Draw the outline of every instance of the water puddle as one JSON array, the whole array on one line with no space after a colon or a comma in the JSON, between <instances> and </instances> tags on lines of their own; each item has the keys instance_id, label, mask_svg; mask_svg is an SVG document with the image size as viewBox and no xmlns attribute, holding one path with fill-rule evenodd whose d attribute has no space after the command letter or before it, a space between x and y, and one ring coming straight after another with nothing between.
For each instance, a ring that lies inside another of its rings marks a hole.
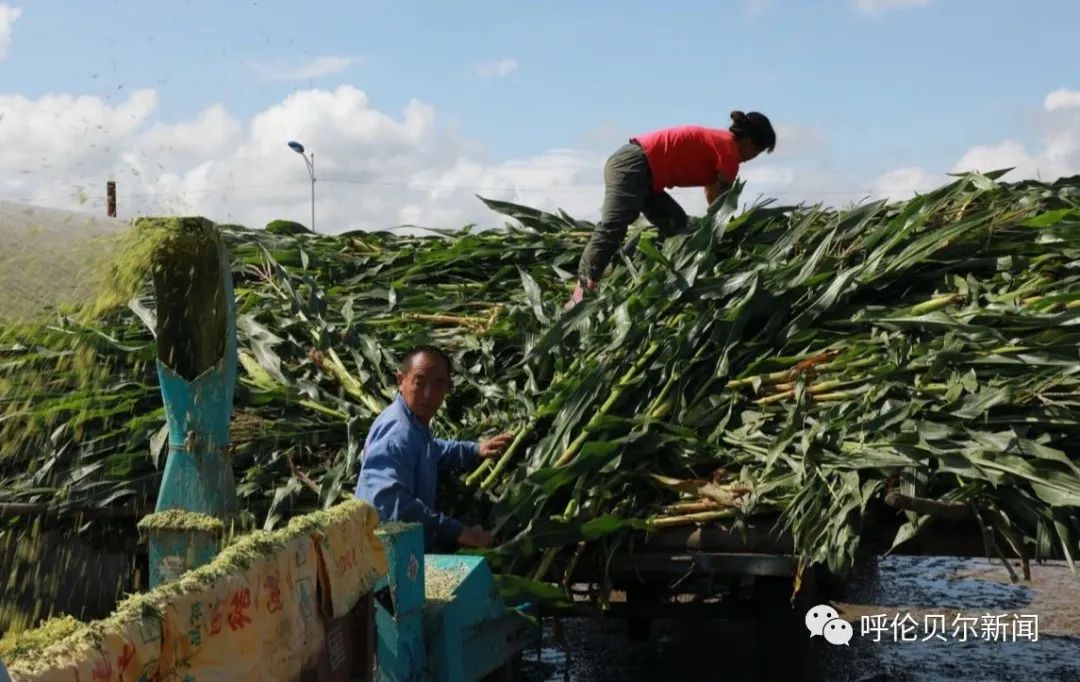
<instances>
[{"instance_id":1,"label":"water puddle","mask_svg":"<svg viewBox=\"0 0 1080 682\"><path fill-rule=\"evenodd\" d=\"M715 619L655 620L649 640L635 643L628 638L625 622L617 619L567 619L561 624L568 651L556 646L552 624L546 622L542 650L526 653L522 677L531 682L581 682L655 680L819 680L831 682L993 680L1080 680L1080 582L1063 563L1032 564L1032 582L1011 583L1005 567L982 560L929 557L891 557L865 567L831 605L855 627L849 646L831 644L820 637L811 638L802 624L804 613L790 614L800 623L785 633L771 632L767 624Z\"/></svg>"}]
</instances>

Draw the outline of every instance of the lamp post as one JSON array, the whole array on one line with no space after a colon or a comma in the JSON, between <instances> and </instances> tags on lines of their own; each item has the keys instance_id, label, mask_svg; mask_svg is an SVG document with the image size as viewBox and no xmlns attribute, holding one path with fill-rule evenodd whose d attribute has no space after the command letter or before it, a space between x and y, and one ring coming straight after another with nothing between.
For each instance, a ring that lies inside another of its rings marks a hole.
<instances>
[{"instance_id":1,"label":"lamp post","mask_svg":"<svg viewBox=\"0 0 1080 682\"><path fill-rule=\"evenodd\" d=\"M289 141L288 146L294 151L302 156L306 164L311 182L311 228L314 233L315 229L315 182L316 180L314 172L314 153L312 152L309 157L305 152L305 148L302 144L296 141Z\"/></svg>"}]
</instances>

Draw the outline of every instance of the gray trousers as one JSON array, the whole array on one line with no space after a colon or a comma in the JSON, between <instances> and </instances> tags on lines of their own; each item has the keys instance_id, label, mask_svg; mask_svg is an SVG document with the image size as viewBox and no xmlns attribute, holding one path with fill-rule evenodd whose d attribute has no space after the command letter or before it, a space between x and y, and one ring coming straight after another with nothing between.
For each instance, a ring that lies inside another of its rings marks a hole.
<instances>
[{"instance_id":1,"label":"gray trousers","mask_svg":"<svg viewBox=\"0 0 1080 682\"><path fill-rule=\"evenodd\" d=\"M662 237L678 234L687 230L688 217L680 205L665 191L654 192L652 188L652 174L645 152L637 143L629 142L621 147L609 157L604 168L605 192L600 221L579 261L578 274L580 278L599 279L622 243L629 225L642 214L656 227Z\"/></svg>"}]
</instances>

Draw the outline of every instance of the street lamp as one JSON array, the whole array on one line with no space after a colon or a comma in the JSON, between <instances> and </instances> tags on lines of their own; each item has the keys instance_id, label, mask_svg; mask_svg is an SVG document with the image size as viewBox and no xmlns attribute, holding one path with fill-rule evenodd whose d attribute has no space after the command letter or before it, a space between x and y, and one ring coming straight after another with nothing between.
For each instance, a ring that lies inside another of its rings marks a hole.
<instances>
[{"instance_id":1,"label":"street lamp","mask_svg":"<svg viewBox=\"0 0 1080 682\"><path fill-rule=\"evenodd\" d=\"M308 170L311 183L311 228L314 233L315 229L315 182L316 180L314 172L314 153L312 152L309 157L305 152L304 146L300 143L296 141L289 141L288 146L294 151L303 157Z\"/></svg>"}]
</instances>

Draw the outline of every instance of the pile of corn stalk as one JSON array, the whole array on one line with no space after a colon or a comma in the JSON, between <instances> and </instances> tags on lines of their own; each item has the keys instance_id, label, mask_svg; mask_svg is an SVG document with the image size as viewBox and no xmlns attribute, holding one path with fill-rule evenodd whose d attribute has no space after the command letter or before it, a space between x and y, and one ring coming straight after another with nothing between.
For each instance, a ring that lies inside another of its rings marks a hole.
<instances>
[{"instance_id":1,"label":"pile of corn stalk","mask_svg":"<svg viewBox=\"0 0 1080 682\"><path fill-rule=\"evenodd\" d=\"M970 176L896 206L876 202L844 211L763 207L737 214L733 195L700 222L693 234L661 244L642 234L632 258L606 281L600 293L528 341L528 366L552 368L532 387L536 407L503 460L471 477L472 483L496 501L490 518L499 528L506 571L544 576L556 556L605 535L720 520L737 524L754 515L775 514L778 529L790 532L804 564L820 563L839 573L853 565L871 505L886 498L910 502L892 547L931 529L934 516L969 516L984 527L987 553L1032 558L1064 555L1070 562L1080 549L1080 274L1080 178L1005 186L988 176Z\"/></svg>"},{"instance_id":2,"label":"pile of corn stalk","mask_svg":"<svg viewBox=\"0 0 1080 682\"><path fill-rule=\"evenodd\" d=\"M534 575L558 556L600 538L671 526L775 514L805 560L842 570L853 562L870 502L905 489L952 509L963 506L994 531L988 538L1012 553L1076 555L1080 533L1080 377L1080 274L1080 178L1005 185L991 175L967 175L937 190L902 203L877 202L842 210L762 205L737 212L738 187L692 223L689 234L661 242L652 227L632 227L623 252L595 295L565 311L578 259L593 225L501 201L486 203L515 222L495 231L447 230L420 237L358 230L337 235L220 226L233 262L241 359L231 452L242 505L264 528L353 494L366 427L395 394L394 373L403 350L417 343L437 343L452 353L455 387L433 428L446 437L473 438L508 428L518 434L507 454L460 481L448 481L442 499L445 510L498 530L493 560L505 572ZM31 335L8 333L0 350L0 503L40 503L59 511L120 506L140 513L153 505L167 447L154 363L153 298L149 292L91 325L65 316ZM96 377L89 383L65 361L73 345L93 349ZM896 543L926 529L931 514L909 511Z\"/></svg>"}]
</instances>

